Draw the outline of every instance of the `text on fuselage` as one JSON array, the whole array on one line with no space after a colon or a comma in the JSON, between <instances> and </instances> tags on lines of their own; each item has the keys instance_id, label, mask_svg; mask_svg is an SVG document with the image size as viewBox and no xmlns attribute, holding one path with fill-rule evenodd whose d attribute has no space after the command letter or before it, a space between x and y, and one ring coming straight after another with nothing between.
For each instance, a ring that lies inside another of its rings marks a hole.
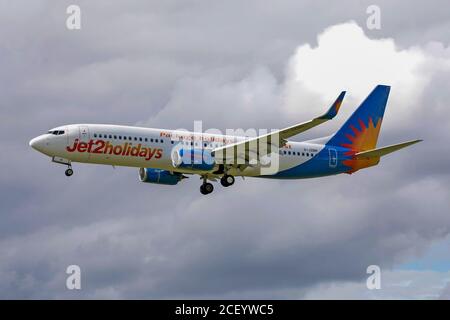
<instances>
[{"instance_id":1,"label":"text on fuselage","mask_svg":"<svg viewBox=\"0 0 450 320\"><path fill-rule=\"evenodd\" d=\"M107 154L120 156L124 156L141 157L146 159L144 160L149 160L153 158L158 159L162 157L163 150L159 148L151 148L143 146L140 142L137 146L133 146L133 144L128 142L123 145L112 145L109 141L105 142L104 140L89 140L89 142L83 142L78 140L80 139L75 139L72 146L67 146L66 149L69 153L75 152L97 154Z\"/></svg>"}]
</instances>

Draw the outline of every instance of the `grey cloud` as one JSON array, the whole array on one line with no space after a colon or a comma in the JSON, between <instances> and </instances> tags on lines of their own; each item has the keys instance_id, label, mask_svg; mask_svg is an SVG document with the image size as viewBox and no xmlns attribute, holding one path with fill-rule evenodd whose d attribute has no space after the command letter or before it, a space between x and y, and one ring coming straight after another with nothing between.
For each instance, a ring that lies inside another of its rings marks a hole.
<instances>
[{"instance_id":1,"label":"grey cloud","mask_svg":"<svg viewBox=\"0 0 450 320\"><path fill-rule=\"evenodd\" d=\"M28 140L51 127L65 123L85 122L142 123L158 127L188 127L198 118L210 127L278 127L299 121L280 107L286 64L298 45L308 42L314 44L317 35L326 27L352 19L364 25L366 3L358 1L332 5L313 2L283 1L266 8L259 1L239 2L152 2L132 1L124 5L88 1L80 2L84 18L82 31L71 33L64 28L66 2L1 2L0 13L0 59L2 94L0 101L0 134L1 156L0 290L2 298L80 298L263 297L305 297L311 288L336 281L358 281L365 278L367 265L376 263L388 268L424 252L430 244L446 236L450 230L448 194L448 150L441 148L446 144L450 119L444 107L450 98L444 85L450 80L448 71L435 72L420 101L411 101L411 107L417 114L402 123L386 116L380 142L386 144L417 137L426 139L420 145L382 160L381 166L352 175L299 181L238 180L234 188L220 189L209 197L199 197L199 181L194 177L175 187L138 184L136 169L75 165L75 175L69 180L63 176L63 170L29 148ZM446 3L437 1L426 5L427 14L423 15L424 5L379 3L383 10L383 30L367 32L370 37L392 36L398 45L406 47L440 41L445 45L432 51L444 57L448 50L447 15L442 8ZM74 293L65 289L65 268L70 264L80 264L83 274L83 290ZM320 97L302 90L311 108L311 114L326 107ZM309 137L330 134L338 122L313 131ZM348 113L356 107L350 99Z\"/></svg>"}]
</instances>

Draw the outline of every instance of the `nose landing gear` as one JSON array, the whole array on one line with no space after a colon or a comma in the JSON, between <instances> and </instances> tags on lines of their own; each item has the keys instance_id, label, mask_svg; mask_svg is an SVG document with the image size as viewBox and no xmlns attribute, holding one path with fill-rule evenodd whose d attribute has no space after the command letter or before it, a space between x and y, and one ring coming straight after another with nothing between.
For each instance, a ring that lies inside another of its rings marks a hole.
<instances>
[{"instance_id":1,"label":"nose landing gear","mask_svg":"<svg viewBox=\"0 0 450 320\"><path fill-rule=\"evenodd\" d=\"M69 177L73 175L73 170L70 166L65 172L65 174L68 178Z\"/></svg>"},{"instance_id":2,"label":"nose landing gear","mask_svg":"<svg viewBox=\"0 0 450 320\"><path fill-rule=\"evenodd\" d=\"M52 158L52 162L64 165L67 165L67 169L65 170L65 174L68 178L69 177L73 175L73 170L71 166L71 161L67 159L60 157L55 156L53 157Z\"/></svg>"}]
</instances>

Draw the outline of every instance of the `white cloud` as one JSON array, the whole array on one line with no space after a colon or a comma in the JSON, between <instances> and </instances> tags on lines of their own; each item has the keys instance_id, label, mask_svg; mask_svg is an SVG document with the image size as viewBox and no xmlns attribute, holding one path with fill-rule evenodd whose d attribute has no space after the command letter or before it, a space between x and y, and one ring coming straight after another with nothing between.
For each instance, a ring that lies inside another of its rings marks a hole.
<instances>
[{"instance_id":1,"label":"white cloud","mask_svg":"<svg viewBox=\"0 0 450 320\"><path fill-rule=\"evenodd\" d=\"M350 22L328 28L318 36L317 47L313 47L309 44L305 44L298 47L288 66L288 77L285 85L288 110L297 110L299 96L305 93L297 88L304 88L322 97L323 101L331 101L342 90L348 90L348 97L343 111L348 115L349 110L353 111L355 106L362 101L377 84L392 85L390 100L391 109L395 105L395 111L389 114L406 115L406 110L419 99L425 86L428 82L430 75L420 69L428 59L422 50L418 48L398 49L393 39L370 39L356 23Z\"/></svg>"},{"instance_id":2,"label":"white cloud","mask_svg":"<svg viewBox=\"0 0 450 320\"><path fill-rule=\"evenodd\" d=\"M293 86L299 83L303 85L308 89L331 98L339 89L347 89L358 98L366 97L368 91L378 84L386 84L405 91L414 92L416 88L423 85L425 80L417 68L425 61L425 57L421 50L412 48L403 50L397 49L393 39L370 39L364 33L363 29L353 22L349 22L328 28L318 36L318 45L314 49L308 44L302 45L298 48L291 62L290 68L292 73L290 80Z\"/></svg>"}]
</instances>

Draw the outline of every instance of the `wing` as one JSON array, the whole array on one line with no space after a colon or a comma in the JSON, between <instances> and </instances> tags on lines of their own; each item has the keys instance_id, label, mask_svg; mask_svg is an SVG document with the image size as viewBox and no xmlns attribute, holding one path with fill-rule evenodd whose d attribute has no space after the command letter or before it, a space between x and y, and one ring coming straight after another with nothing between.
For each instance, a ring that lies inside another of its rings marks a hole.
<instances>
[{"instance_id":1,"label":"wing","mask_svg":"<svg viewBox=\"0 0 450 320\"><path fill-rule=\"evenodd\" d=\"M237 161L233 163L239 163L238 159L248 162L251 159L256 159L273 152L278 152L278 149L286 143L288 138L289 138L330 120L334 118L337 114L341 105L346 92L342 91L338 97L325 114L322 115L309 121L298 124L279 130L253 138L232 144L217 148L212 153L216 159L221 159L225 162L232 160Z\"/></svg>"}]
</instances>

